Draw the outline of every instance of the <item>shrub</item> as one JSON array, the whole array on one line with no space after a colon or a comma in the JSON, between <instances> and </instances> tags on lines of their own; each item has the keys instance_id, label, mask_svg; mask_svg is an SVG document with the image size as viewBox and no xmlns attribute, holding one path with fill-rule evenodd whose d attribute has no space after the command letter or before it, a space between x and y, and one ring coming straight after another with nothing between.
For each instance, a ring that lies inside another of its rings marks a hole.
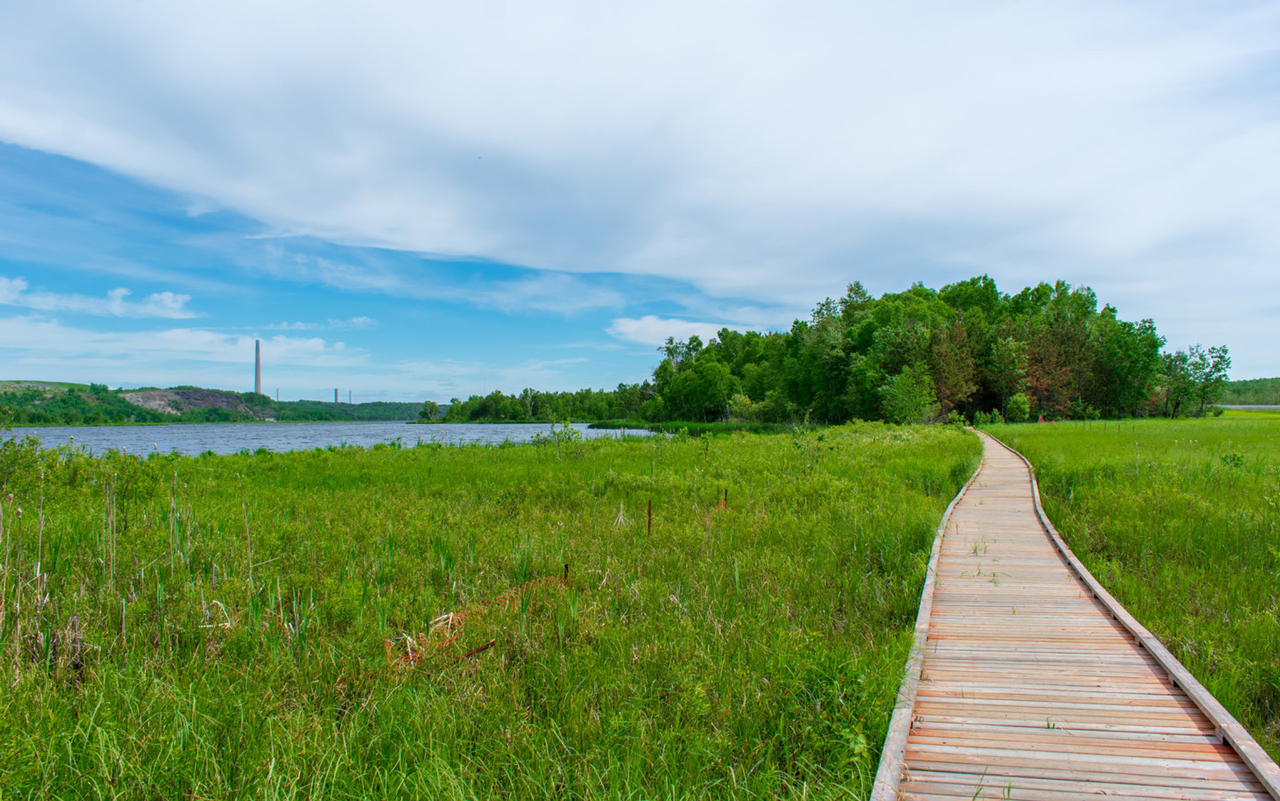
<instances>
[{"instance_id":1,"label":"shrub","mask_svg":"<svg viewBox=\"0 0 1280 801\"><path fill-rule=\"evenodd\" d=\"M993 410L988 412L979 411L974 414L974 425L979 426L1001 424L1006 422L998 410Z\"/></svg>"},{"instance_id":2,"label":"shrub","mask_svg":"<svg viewBox=\"0 0 1280 801\"><path fill-rule=\"evenodd\" d=\"M939 408L933 382L924 365L904 367L904 370L881 389L883 407L886 418L895 423L928 422L938 418Z\"/></svg>"},{"instance_id":3,"label":"shrub","mask_svg":"<svg viewBox=\"0 0 1280 801\"><path fill-rule=\"evenodd\" d=\"M755 422L759 420L762 412L761 405L756 404L747 396L743 394L736 394L729 401L729 407L730 419L736 421Z\"/></svg>"},{"instance_id":4,"label":"shrub","mask_svg":"<svg viewBox=\"0 0 1280 801\"><path fill-rule=\"evenodd\" d=\"M1023 393L1017 393L1008 399L1006 419L1011 423L1025 422L1028 418L1030 410L1030 405L1028 397Z\"/></svg>"}]
</instances>

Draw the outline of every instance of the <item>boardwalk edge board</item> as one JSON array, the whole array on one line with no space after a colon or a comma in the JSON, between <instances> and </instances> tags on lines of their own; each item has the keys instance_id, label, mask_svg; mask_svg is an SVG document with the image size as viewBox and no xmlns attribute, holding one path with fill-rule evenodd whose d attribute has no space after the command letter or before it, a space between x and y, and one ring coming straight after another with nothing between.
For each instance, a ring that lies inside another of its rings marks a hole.
<instances>
[{"instance_id":1,"label":"boardwalk edge board","mask_svg":"<svg viewBox=\"0 0 1280 801\"><path fill-rule=\"evenodd\" d=\"M944 534L950 522L953 510L979 475L986 458L981 457L973 473L947 506L934 536L913 637L913 641L886 736L871 796L871 801L893 801L897 799L908 735L911 728L931 614L936 572Z\"/></svg>"},{"instance_id":2,"label":"boardwalk edge board","mask_svg":"<svg viewBox=\"0 0 1280 801\"><path fill-rule=\"evenodd\" d=\"M1029 476L1032 504L1041 529L1074 576L1119 626L1128 632L1215 729L1210 737L1233 750L1248 771L1271 797L1280 801L1280 768L1236 719L1192 675L1162 643L1143 626L1112 596L1103 588L1072 552L1044 512L1033 467L1023 455L991 435L980 431L975 433L1012 454L1026 467ZM914 721L925 647L932 613L936 572L943 539L955 508L968 491L987 462L985 451L979 467L949 505L936 532L917 619L913 644L885 741L871 796L872 801L897 801L905 763L907 743Z\"/></svg>"},{"instance_id":3,"label":"boardwalk edge board","mask_svg":"<svg viewBox=\"0 0 1280 801\"><path fill-rule=\"evenodd\" d=\"M1092 575L1074 554L1057 531L1043 509L1034 468L1026 457L997 438L983 431L986 436L1021 460L1029 470L1034 507L1041 526L1079 579L1085 584L1096 599L1105 606L1115 620L1133 635L1137 641L1168 674L1171 682L1184 692L1217 729L1216 733L1224 743L1232 747L1272 797L1280 801L1280 768L1248 732L1154 635L1135 619Z\"/></svg>"}]
</instances>

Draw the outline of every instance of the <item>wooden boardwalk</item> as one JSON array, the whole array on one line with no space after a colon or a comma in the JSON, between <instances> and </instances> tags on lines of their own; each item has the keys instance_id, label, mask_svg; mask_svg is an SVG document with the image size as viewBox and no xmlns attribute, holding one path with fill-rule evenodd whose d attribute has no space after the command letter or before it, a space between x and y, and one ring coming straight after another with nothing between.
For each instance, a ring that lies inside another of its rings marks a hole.
<instances>
[{"instance_id":1,"label":"wooden boardwalk","mask_svg":"<svg viewBox=\"0 0 1280 801\"><path fill-rule=\"evenodd\" d=\"M983 465L949 509L936 540L916 631L916 640L877 776L873 799L1080 799L1101 797L1184 799L1280 798L1280 771L1252 739L1173 657L1099 586L1073 556L1044 517L1031 473L1021 457L985 435Z\"/></svg>"}]
</instances>

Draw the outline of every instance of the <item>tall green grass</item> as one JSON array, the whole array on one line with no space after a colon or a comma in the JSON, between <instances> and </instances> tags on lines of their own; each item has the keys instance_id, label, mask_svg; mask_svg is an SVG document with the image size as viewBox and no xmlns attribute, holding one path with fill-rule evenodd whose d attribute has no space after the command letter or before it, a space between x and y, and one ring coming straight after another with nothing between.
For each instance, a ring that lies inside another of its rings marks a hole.
<instances>
[{"instance_id":1,"label":"tall green grass","mask_svg":"<svg viewBox=\"0 0 1280 801\"><path fill-rule=\"evenodd\" d=\"M627 421L603 421L591 423L589 428L598 429L646 429L653 432L671 434L687 434L693 436L720 435L741 432L756 434L766 434L789 433L799 430L806 430L814 427L795 423L727 422L651 422L639 420Z\"/></svg>"},{"instance_id":2,"label":"tall green grass","mask_svg":"<svg viewBox=\"0 0 1280 801\"><path fill-rule=\"evenodd\" d=\"M978 443L960 431L862 425L787 435L546 442L536 446L342 449L200 457L6 453L0 584L0 796L129 798L580 798L861 797L869 787L906 655L933 530L945 505L976 464ZM431 622L449 612L466 614L452 642ZM570 577L510 595L531 580L564 575Z\"/></svg>"},{"instance_id":3,"label":"tall green grass","mask_svg":"<svg viewBox=\"0 0 1280 801\"><path fill-rule=\"evenodd\" d=\"M1048 514L1076 554L1107 589L1175 654L1276 759L1280 754L1280 416L1251 413L1229 414L1217 419L1084 424L993 426L987 430L1026 455L1034 465Z\"/></svg>"}]
</instances>

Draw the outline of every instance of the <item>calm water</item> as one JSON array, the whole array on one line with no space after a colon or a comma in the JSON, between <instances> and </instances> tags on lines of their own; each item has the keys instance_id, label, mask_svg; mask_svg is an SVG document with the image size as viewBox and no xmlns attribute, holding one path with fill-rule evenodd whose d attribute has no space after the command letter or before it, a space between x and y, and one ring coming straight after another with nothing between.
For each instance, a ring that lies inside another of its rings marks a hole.
<instances>
[{"instance_id":1,"label":"calm water","mask_svg":"<svg viewBox=\"0 0 1280 801\"><path fill-rule=\"evenodd\" d=\"M420 441L455 445L471 443L497 444L507 441L518 443L530 441L536 433L550 431L550 424L502 424L412 425L401 422L319 422L315 423L183 424L151 426L81 426L29 428L15 427L12 433L16 436L35 435L47 447L71 443L89 448L93 452L124 449L130 453L158 451L194 455L209 450L221 454L261 448L279 452L347 444L364 447L397 440L407 447ZM649 431L629 429L624 431L588 429L585 423L571 424L586 438L649 435Z\"/></svg>"}]
</instances>

